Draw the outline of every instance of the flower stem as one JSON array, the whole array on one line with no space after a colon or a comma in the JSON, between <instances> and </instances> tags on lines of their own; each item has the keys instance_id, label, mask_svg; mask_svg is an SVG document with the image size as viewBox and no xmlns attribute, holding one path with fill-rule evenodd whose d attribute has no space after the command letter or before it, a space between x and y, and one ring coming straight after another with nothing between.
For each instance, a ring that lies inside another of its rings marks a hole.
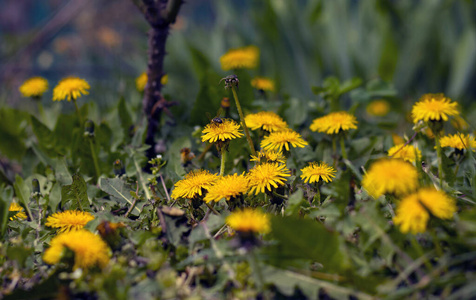
<instances>
[{"instance_id":1,"label":"flower stem","mask_svg":"<svg viewBox=\"0 0 476 300\"><path fill-rule=\"evenodd\" d=\"M313 202L314 205L319 206L321 205L321 199L320 188L318 184L316 182L316 193L314 197L312 202Z\"/></svg>"},{"instance_id":2,"label":"flower stem","mask_svg":"<svg viewBox=\"0 0 476 300\"><path fill-rule=\"evenodd\" d=\"M84 125L83 124L83 119L80 112L79 107L77 104L76 99L73 99L73 104L74 102L75 107L79 122L80 122L80 126Z\"/></svg>"},{"instance_id":3,"label":"flower stem","mask_svg":"<svg viewBox=\"0 0 476 300\"><path fill-rule=\"evenodd\" d=\"M411 243L413 247L418 253L418 254L420 257L424 257L423 261L425 265L430 271L433 270L433 267L426 256L421 246L414 236L413 235L410 239Z\"/></svg>"},{"instance_id":4,"label":"flower stem","mask_svg":"<svg viewBox=\"0 0 476 300\"><path fill-rule=\"evenodd\" d=\"M245 132L246 137L252 153L252 155L256 156L256 152L248 129L246 125L244 117L239 100L234 86L231 87L239 115L241 120L241 124Z\"/></svg>"},{"instance_id":5,"label":"flower stem","mask_svg":"<svg viewBox=\"0 0 476 300\"><path fill-rule=\"evenodd\" d=\"M437 153L438 169L438 175L439 179L440 187L442 187L443 179L443 171L442 152L440 140L440 136L438 132L436 135L435 133L435 141Z\"/></svg>"},{"instance_id":6,"label":"flower stem","mask_svg":"<svg viewBox=\"0 0 476 300\"><path fill-rule=\"evenodd\" d=\"M92 138L89 138L89 141L91 153L93 160L95 170L97 179L98 181L100 176L100 171L97 156L96 151L95 151Z\"/></svg>"},{"instance_id":7,"label":"flower stem","mask_svg":"<svg viewBox=\"0 0 476 300\"><path fill-rule=\"evenodd\" d=\"M336 142L336 136L333 135L332 138L332 149L333 163L334 169L336 166L337 157Z\"/></svg>"},{"instance_id":8,"label":"flower stem","mask_svg":"<svg viewBox=\"0 0 476 300\"><path fill-rule=\"evenodd\" d=\"M220 171L219 175L222 176L224 175L225 171L226 155L226 151L225 147L222 147L221 150L221 160Z\"/></svg>"},{"instance_id":9,"label":"flower stem","mask_svg":"<svg viewBox=\"0 0 476 300\"><path fill-rule=\"evenodd\" d=\"M347 154L345 148L345 140L343 135L341 135L340 139L340 143L342 154L342 158L346 160L348 159L347 156Z\"/></svg>"}]
</instances>

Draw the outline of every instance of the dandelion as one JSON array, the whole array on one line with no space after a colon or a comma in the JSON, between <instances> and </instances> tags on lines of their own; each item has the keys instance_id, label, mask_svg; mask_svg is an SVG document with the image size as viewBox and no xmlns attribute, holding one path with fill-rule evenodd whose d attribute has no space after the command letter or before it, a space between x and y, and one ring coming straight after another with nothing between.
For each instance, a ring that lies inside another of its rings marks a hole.
<instances>
[{"instance_id":1,"label":"dandelion","mask_svg":"<svg viewBox=\"0 0 476 300\"><path fill-rule=\"evenodd\" d=\"M415 190L418 186L418 173L415 167L409 163L399 159L382 159L372 164L368 172L364 176L362 183L363 188L375 199L386 193L391 193L397 196L402 196Z\"/></svg>"},{"instance_id":2,"label":"dandelion","mask_svg":"<svg viewBox=\"0 0 476 300\"><path fill-rule=\"evenodd\" d=\"M357 122L356 117L344 111L340 111L342 112L337 112L331 113L323 117L318 118L314 120L310 127L311 130L321 132L328 134L337 134L343 131L347 131L351 129L357 129Z\"/></svg>"},{"instance_id":3,"label":"dandelion","mask_svg":"<svg viewBox=\"0 0 476 300\"><path fill-rule=\"evenodd\" d=\"M276 162L284 164L286 163L286 159L283 154L282 151L272 150L263 150L263 149L259 152L258 152L256 156L252 155L250 161L254 161L259 163L268 162Z\"/></svg>"},{"instance_id":4,"label":"dandelion","mask_svg":"<svg viewBox=\"0 0 476 300\"><path fill-rule=\"evenodd\" d=\"M269 132L278 131L282 131L288 127L287 123L278 115L273 112L259 112L255 114L250 114L245 117L245 122L248 127L252 130L260 129L261 128Z\"/></svg>"},{"instance_id":5,"label":"dandelion","mask_svg":"<svg viewBox=\"0 0 476 300\"><path fill-rule=\"evenodd\" d=\"M85 95L89 94L88 90L90 89L89 83L83 79L75 77L69 77L62 79L54 89L53 92L53 101L61 101L67 99L68 101L75 100L80 97L84 94Z\"/></svg>"},{"instance_id":6,"label":"dandelion","mask_svg":"<svg viewBox=\"0 0 476 300\"><path fill-rule=\"evenodd\" d=\"M398 135L394 133L392 133L392 140L394 145L404 144L405 142L405 140L403 138Z\"/></svg>"},{"instance_id":7,"label":"dandelion","mask_svg":"<svg viewBox=\"0 0 476 300\"><path fill-rule=\"evenodd\" d=\"M250 184L250 193L256 192L254 194L264 193L265 189L271 192L273 187L276 188L285 184L286 178L290 176L290 171L283 165L276 163L263 163L256 166L250 170L247 176L249 180Z\"/></svg>"},{"instance_id":8,"label":"dandelion","mask_svg":"<svg viewBox=\"0 0 476 300\"><path fill-rule=\"evenodd\" d=\"M255 46L249 46L245 47L239 48L229 50L227 53L220 57L220 61L222 69L226 71L234 69L253 69L257 67L259 58L259 49Z\"/></svg>"},{"instance_id":9,"label":"dandelion","mask_svg":"<svg viewBox=\"0 0 476 300\"><path fill-rule=\"evenodd\" d=\"M298 147L302 148L309 144L302 138L300 134L290 129L287 129L282 131L272 132L261 141L261 147L266 150L275 150L282 151L283 147L288 151L290 150L289 143L293 147Z\"/></svg>"},{"instance_id":10,"label":"dandelion","mask_svg":"<svg viewBox=\"0 0 476 300\"><path fill-rule=\"evenodd\" d=\"M426 94L421 97L419 102L415 103L412 109L412 117L414 124L421 120L425 122L434 121L447 121L449 116L455 116L459 115L456 102L451 102L451 99L444 96L441 92L440 94Z\"/></svg>"},{"instance_id":11,"label":"dandelion","mask_svg":"<svg viewBox=\"0 0 476 300\"><path fill-rule=\"evenodd\" d=\"M147 72L143 72L140 76L137 77L135 82L137 91L142 92L145 90L145 87L148 81L148 77ZM161 83L162 85L166 85L168 82L168 74L166 74L161 77Z\"/></svg>"},{"instance_id":12,"label":"dandelion","mask_svg":"<svg viewBox=\"0 0 476 300\"><path fill-rule=\"evenodd\" d=\"M400 203L398 207L394 218L394 222L396 225L400 225L400 229L403 233L412 232L413 234L425 232L430 213L434 216L441 219L451 219L456 210L455 200L443 192L439 191L432 187L425 187L412 194L405 197Z\"/></svg>"},{"instance_id":13,"label":"dandelion","mask_svg":"<svg viewBox=\"0 0 476 300\"><path fill-rule=\"evenodd\" d=\"M388 156L394 158L400 158L406 161L410 162L415 163L417 158L420 159L421 157L421 151L417 148L412 145L408 145L400 144L394 146L388 150Z\"/></svg>"},{"instance_id":14,"label":"dandelion","mask_svg":"<svg viewBox=\"0 0 476 300\"><path fill-rule=\"evenodd\" d=\"M446 136L443 136L440 141L441 143L441 147L449 147L454 148L460 150L472 148L472 151L476 151L476 139L472 135L459 133L459 134L450 135Z\"/></svg>"},{"instance_id":15,"label":"dandelion","mask_svg":"<svg viewBox=\"0 0 476 300\"><path fill-rule=\"evenodd\" d=\"M219 177L208 190L208 192L204 199L204 201L208 203L212 201L217 202L224 198L229 201L232 198L236 198L242 195L248 191L249 187L249 178L243 175L234 174L230 175Z\"/></svg>"},{"instance_id":16,"label":"dandelion","mask_svg":"<svg viewBox=\"0 0 476 300\"><path fill-rule=\"evenodd\" d=\"M202 142L207 142L214 143L218 141L223 141L221 142L229 141L233 139L242 137L244 135L241 133L240 126L236 122L230 119L224 119L221 119L221 123L213 121L205 127L202 133Z\"/></svg>"},{"instance_id":17,"label":"dandelion","mask_svg":"<svg viewBox=\"0 0 476 300\"><path fill-rule=\"evenodd\" d=\"M306 167L301 170L303 174L301 175L301 179L303 179L305 183L316 183L320 181L324 181L327 183L331 182L335 176L336 170L332 167L323 162L319 163L312 162Z\"/></svg>"},{"instance_id":18,"label":"dandelion","mask_svg":"<svg viewBox=\"0 0 476 300\"><path fill-rule=\"evenodd\" d=\"M12 212L17 212L16 214L11 217L10 216L10 220L18 219L19 220L23 220L27 219L27 216L24 211L23 207L21 207L18 203L14 202L12 202L9 207L9 211Z\"/></svg>"},{"instance_id":19,"label":"dandelion","mask_svg":"<svg viewBox=\"0 0 476 300\"><path fill-rule=\"evenodd\" d=\"M268 215L258 210L247 208L242 210L236 211L229 215L226 219L226 223L233 229L239 232L248 233L266 233L270 231L270 221Z\"/></svg>"},{"instance_id":20,"label":"dandelion","mask_svg":"<svg viewBox=\"0 0 476 300\"><path fill-rule=\"evenodd\" d=\"M24 82L20 87L19 90L21 93L23 97L39 98L40 97L48 90L48 82L45 78L41 77L32 77Z\"/></svg>"},{"instance_id":21,"label":"dandelion","mask_svg":"<svg viewBox=\"0 0 476 300\"><path fill-rule=\"evenodd\" d=\"M94 217L91 213L87 212L80 211L74 210L68 210L63 212L55 213L47 218L45 225L54 228L58 228L59 233L72 231L76 231L81 229L90 221L94 219Z\"/></svg>"},{"instance_id":22,"label":"dandelion","mask_svg":"<svg viewBox=\"0 0 476 300\"><path fill-rule=\"evenodd\" d=\"M275 90L275 86L274 81L269 78L263 77L256 77L252 79L251 83L252 87L253 87L259 90L266 91L274 92Z\"/></svg>"},{"instance_id":23,"label":"dandelion","mask_svg":"<svg viewBox=\"0 0 476 300\"><path fill-rule=\"evenodd\" d=\"M195 197L204 195L212 185L219 177L215 174L211 174L208 170L194 170L188 173L185 178L175 183L175 187L170 196L174 199L182 198L191 199L195 198Z\"/></svg>"},{"instance_id":24,"label":"dandelion","mask_svg":"<svg viewBox=\"0 0 476 300\"><path fill-rule=\"evenodd\" d=\"M97 266L103 268L109 263L110 250L106 243L97 235L85 230L76 231L66 232L58 235L51 240L50 247L45 252L43 256L43 261L51 265L58 264L67 252L67 249L74 253L74 262L73 271L79 268L86 269Z\"/></svg>"},{"instance_id":25,"label":"dandelion","mask_svg":"<svg viewBox=\"0 0 476 300\"><path fill-rule=\"evenodd\" d=\"M390 109L390 105L387 100L380 99L382 100L376 100L371 102L366 108L367 113L372 116L382 117L387 115L389 113Z\"/></svg>"}]
</instances>

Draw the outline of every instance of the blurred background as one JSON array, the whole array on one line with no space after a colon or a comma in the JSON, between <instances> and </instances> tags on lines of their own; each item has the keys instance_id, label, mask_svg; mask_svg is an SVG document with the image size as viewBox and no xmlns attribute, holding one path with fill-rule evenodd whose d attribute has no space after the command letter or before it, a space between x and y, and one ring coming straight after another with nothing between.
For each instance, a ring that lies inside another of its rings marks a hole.
<instances>
[{"instance_id":1,"label":"blurred background","mask_svg":"<svg viewBox=\"0 0 476 300\"><path fill-rule=\"evenodd\" d=\"M260 66L253 74L271 77L276 81L280 95L287 95L306 101L317 99L310 87L320 85L327 76L335 76L343 81L357 76L367 81L381 79L394 85L400 99L413 102L423 93L442 92L462 103L468 104L476 98L476 1L448 0L414 1L358 0L309 1L269 0L265 1L239 0L192 0L183 5L168 41L165 69L169 76L169 82L165 88L170 97L182 103L195 102L205 67L222 77L229 74L220 70L219 59L229 48L256 45L261 49ZM43 101L46 106L51 102L52 89L63 76L74 75L88 80L93 88L88 99L106 107L117 102L118 97L139 98L134 81L146 68L147 35L148 25L131 0L1 0L0 8L0 102L16 107L28 105L18 91L19 84L31 76L42 76L50 80L50 89Z\"/></svg>"}]
</instances>

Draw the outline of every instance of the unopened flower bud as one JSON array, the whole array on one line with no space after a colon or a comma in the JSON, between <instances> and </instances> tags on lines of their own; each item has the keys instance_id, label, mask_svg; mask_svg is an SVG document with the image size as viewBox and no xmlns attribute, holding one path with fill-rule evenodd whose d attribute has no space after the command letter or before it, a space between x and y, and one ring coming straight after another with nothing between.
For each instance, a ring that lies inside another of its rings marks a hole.
<instances>
[{"instance_id":1,"label":"unopened flower bud","mask_svg":"<svg viewBox=\"0 0 476 300\"><path fill-rule=\"evenodd\" d=\"M85 125L84 137L85 136L90 137L94 137L94 134L95 126L92 120L86 120Z\"/></svg>"}]
</instances>

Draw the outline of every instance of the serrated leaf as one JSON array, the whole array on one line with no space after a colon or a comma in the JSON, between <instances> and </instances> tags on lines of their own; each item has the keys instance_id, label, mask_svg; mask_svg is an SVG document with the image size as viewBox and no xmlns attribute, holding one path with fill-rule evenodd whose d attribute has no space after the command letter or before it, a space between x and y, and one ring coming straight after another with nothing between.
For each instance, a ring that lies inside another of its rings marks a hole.
<instances>
[{"instance_id":1,"label":"serrated leaf","mask_svg":"<svg viewBox=\"0 0 476 300\"><path fill-rule=\"evenodd\" d=\"M87 186L82 176L78 174L73 174L73 181L71 185L67 185L62 187L61 192L61 202L63 207L69 202L70 204L69 209L77 209L82 210L89 209L90 203L87 194Z\"/></svg>"},{"instance_id":2,"label":"serrated leaf","mask_svg":"<svg viewBox=\"0 0 476 300\"><path fill-rule=\"evenodd\" d=\"M128 188L123 180L119 178L101 178L99 182L99 188L111 196L117 201L121 203L127 203L131 206L134 200L131 195L132 189ZM134 209L138 214L142 211L136 206Z\"/></svg>"}]
</instances>

